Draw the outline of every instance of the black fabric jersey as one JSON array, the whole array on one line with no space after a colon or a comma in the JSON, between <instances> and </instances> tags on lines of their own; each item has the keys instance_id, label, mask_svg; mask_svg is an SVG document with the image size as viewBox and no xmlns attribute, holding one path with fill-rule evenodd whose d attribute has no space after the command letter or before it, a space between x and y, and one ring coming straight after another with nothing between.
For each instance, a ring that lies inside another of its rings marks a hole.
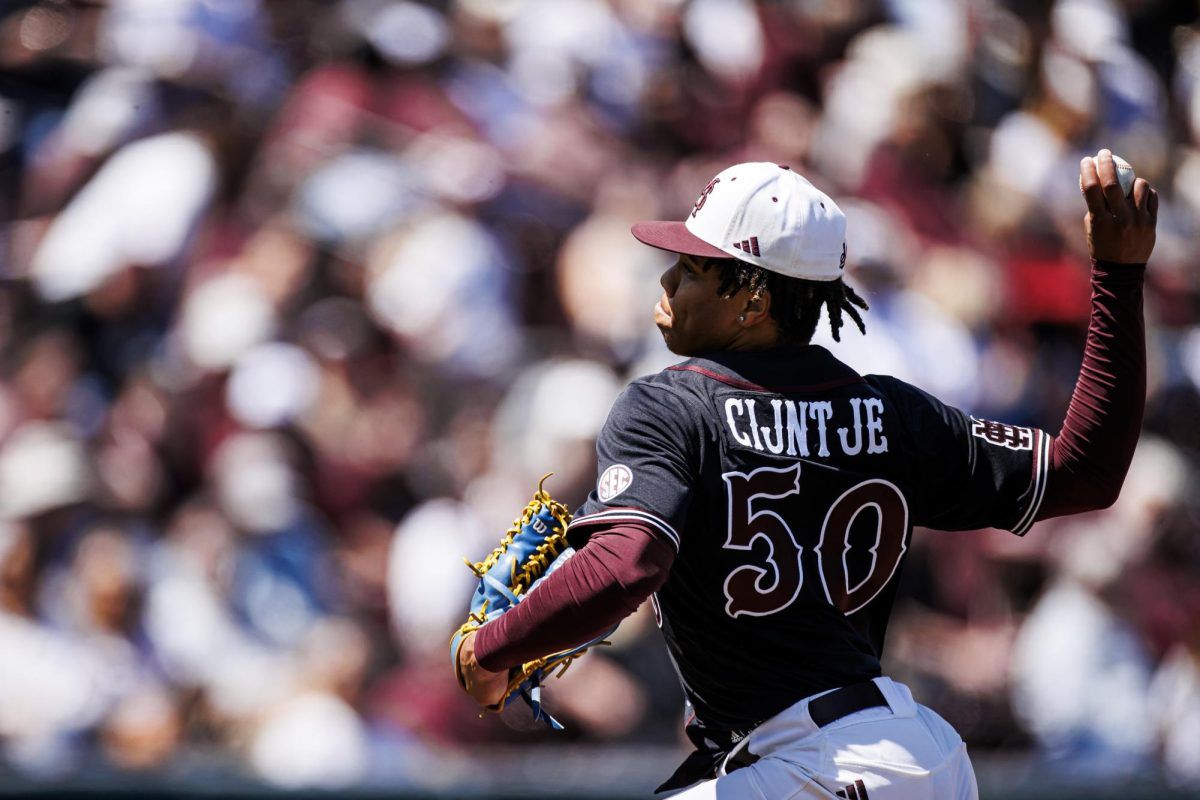
<instances>
[{"instance_id":1,"label":"black fabric jersey","mask_svg":"<svg viewBox=\"0 0 1200 800\"><path fill-rule=\"evenodd\" d=\"M798 351L724 354L711 359L693 359L632 383L616 402L597 443L600 480L569 529L575 544L582 544L591 525L632 519L648 523L678 550L670 576L653 599L658 620L698 724L712 731L746 731L806 696L880 675L880 657L897 583L914 524L948 530L1000 527L1024 534L1034 518L1044 487L1048 437L1041 431L973 419L899 379L859 375L822 348L811 345Z\"/></svg>"}]
</instances>

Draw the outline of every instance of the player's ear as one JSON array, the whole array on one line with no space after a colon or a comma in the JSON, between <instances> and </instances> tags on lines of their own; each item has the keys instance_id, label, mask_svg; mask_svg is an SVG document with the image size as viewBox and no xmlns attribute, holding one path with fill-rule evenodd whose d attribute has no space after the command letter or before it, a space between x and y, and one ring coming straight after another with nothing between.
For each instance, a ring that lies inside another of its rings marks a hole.
<instances>
[{"instance_id":1,"label":"player's ear","mask_svg":"<svg viewBox=\"0 0 1200 800\"><path fill-rule=\"evenodd\" d=\"M766 287L754 292L748 292L743 302L743 307L739 315L739 322L748 327L763 321L769 319L770 301L770 295Z\"/></svg>"}]
</instances>

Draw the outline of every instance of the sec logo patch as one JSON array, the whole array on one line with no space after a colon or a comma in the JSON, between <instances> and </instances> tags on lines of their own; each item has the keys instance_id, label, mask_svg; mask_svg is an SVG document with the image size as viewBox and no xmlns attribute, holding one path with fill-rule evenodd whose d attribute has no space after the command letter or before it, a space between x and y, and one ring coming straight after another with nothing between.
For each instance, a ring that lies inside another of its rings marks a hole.
<instances>
[{"instance_id":1,"label":"sec logo patch","mask_svg":"<svg viewBox=\"0 0 1200 800\"><path fill-rule=\"evenodd\" d=\"M605 503L620 494L632 483L633 476L630 468L622 464L614 464L606 469L599 478L597 485L597 493L600 500Z\"/></svg>"}]
</instances>

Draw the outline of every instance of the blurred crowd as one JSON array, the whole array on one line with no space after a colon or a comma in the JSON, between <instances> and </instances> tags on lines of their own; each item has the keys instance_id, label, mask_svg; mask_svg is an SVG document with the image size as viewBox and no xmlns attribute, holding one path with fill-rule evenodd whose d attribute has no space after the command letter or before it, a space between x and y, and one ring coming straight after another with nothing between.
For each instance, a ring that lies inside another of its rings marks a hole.
<instances>
[{"instance_id":1,"label":"blurred crowd","mask_svg":"<svg viewBox=\"0 0 1200 800\"><path fill-rule=\"evenodd\" d=\"M1146 277L1150 383L1145 433L1120 502L1105 512L1037 525L1029 535L917 533L890 633L887 669L961 729L974 751L1028 751L1067 774L1095 776L1161 768L1180 783L1200 781L1200 168L1200 7L1173 0L349 0L6 0L0 7L0 749L10 767L49 778L88 768L179 773L215 757L280 787L421 781L423 758L487 741L676 743L683 703L651 619L631 617L610 648L575 665L549 700L570 731L553 736L513 716L483 718L452 682L447 646L474 580L460 558L486 553L547 471L554 495L578 505L594 480L594 437L625 382L671 363L650 318L667 257L628 236L635 219L681 219L712 174L739 160L788 163L838 200L849 217L849 276L870 303L866 335L824 344L861 371L895 374L974 414L1058 431L1078 368L1090 301L1077 162L1103 145L1125 157L1162 195L1157 247Z\"/></svg>"}]
</instances>

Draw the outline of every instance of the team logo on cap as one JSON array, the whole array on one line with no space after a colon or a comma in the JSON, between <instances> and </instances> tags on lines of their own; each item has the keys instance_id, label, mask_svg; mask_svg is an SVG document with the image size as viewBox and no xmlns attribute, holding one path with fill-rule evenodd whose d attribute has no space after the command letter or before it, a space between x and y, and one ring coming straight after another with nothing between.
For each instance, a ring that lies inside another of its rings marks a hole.
<instances>
[{"instance_id":1,"label":"team logo on cap","mask_svg":"<svg viewBox=\"0 0 1200 800\"><path fill-rule=\"evenodd\" d=\"M597 485L597 496L603 502L607 502L623 492L632 482L632 471L625 464L614 464L606 469L599 478Z\"/></svg>"},{"instance_id":2,"label":"team logo on cap","mask_svg":"<svg viewBox=\"0 0 1200 800\"><path fill-rule=\"evenodd\" d=\"M705 205L708 195L712 193L716 184L720 182L720 177L715 177L708 183L701 193L694 205L691 215L694 218L702 207Z\"/></svg>"}]
</instances>

